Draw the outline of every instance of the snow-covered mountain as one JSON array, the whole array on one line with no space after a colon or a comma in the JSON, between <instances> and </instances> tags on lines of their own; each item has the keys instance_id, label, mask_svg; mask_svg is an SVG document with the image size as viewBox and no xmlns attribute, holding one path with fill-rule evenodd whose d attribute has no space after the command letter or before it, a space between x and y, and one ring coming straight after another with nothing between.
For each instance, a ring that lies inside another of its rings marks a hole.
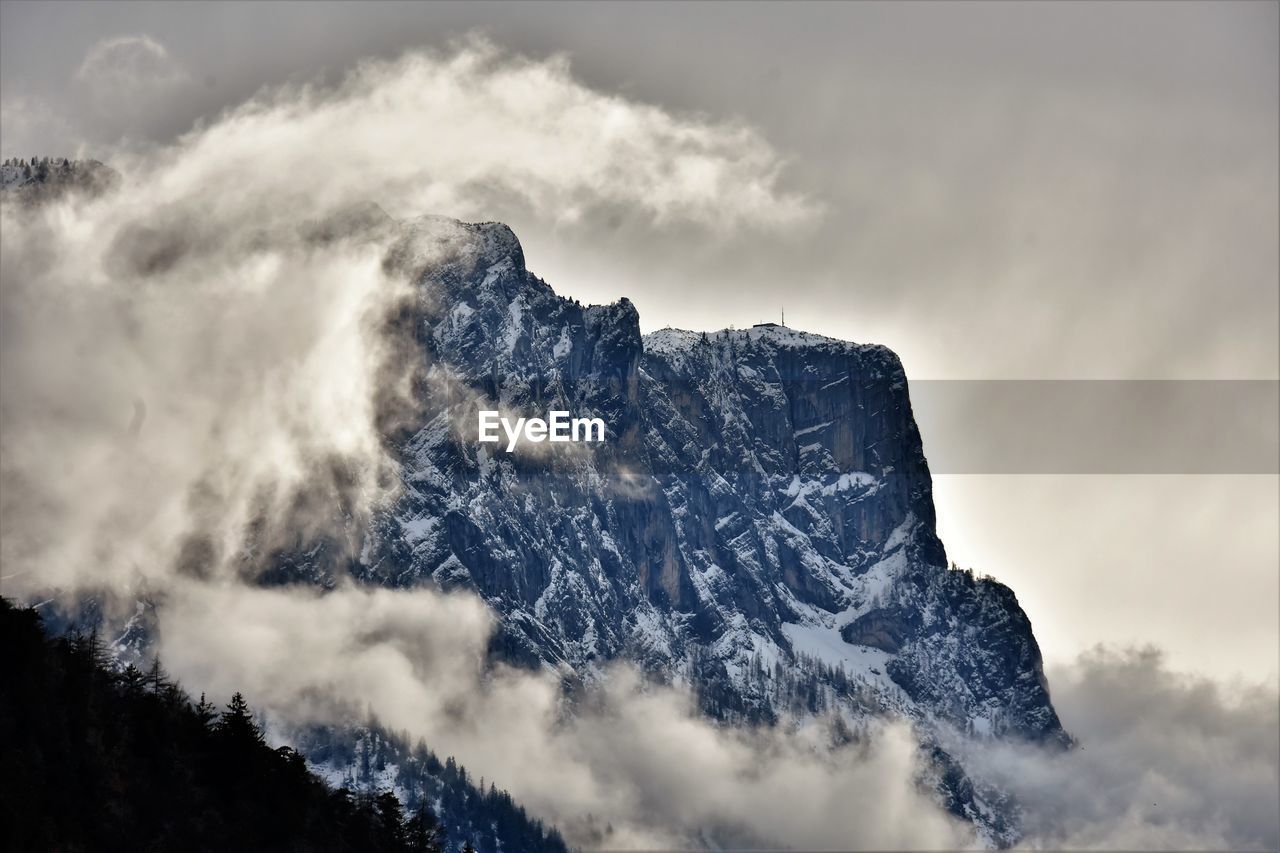
<instances>
[{"instance_id":1,"label":"snow-covered mountain","mask_svg":"<svg viewBox=\"0 0 1280 853\"><path fill-rule=\"evenodd\" d=\"M944 804L996 845L1019 837L1017 804L966 769L947 747L954 737L1015 738L1064 747L1070 743L1050 700L1034 634L1011 589L950 566L936 532L930 475L900 359L883 346L848 343L771 324L707 334L668 329L641 336L637 309L627 300L589 307L563 297L526 268L520 243L508 226L427 216L398 223L372 204L301 229L313 241L373 239L390 246L383 267L414 282L413 297L388 327L397 390L379 401L379 423L400 475L399 496L360 528L338 519L331 538L274 555L262 582L335 585L341 575L392 588L423 585L474 590L500 618L490 651L499 660L559 672L570 691L599 679L610 661L631 661L656 680L688 686L707 715L728 725L838 716L841 736L857 737L877 717L902 718L913 723L934 766L928 776ZM605 420L608 439L594 444L523 444L515 454L477 441L476 412L482 408L533 417L557 410ZM122 660L143 657L154 629L150 603L141 601L115 645ZM356 772L353 751L309 755L320 772L339 779ZM5 165L10 190L37 187ZM78 627L97 623L91 606L80 608ZM405 788L423 796L431 786L419 780ZM54 165L71 176L82 167Z\"/></svg>"},{"instance_id":2,"label":"snow-covered mountain","mask_svg":"<svg viewBox=\"0 0 1280 853\"><path fill-rule=\"evenodd\" d=\"M473 588L502 617L492 653L525 666L555 667L571 681L591 682L609 660L631 660L659 679L690 685L707 714L727 722L773 722L786 715L839 714L853 729L879 714L910 718L937 762L941 798L996 844L1017 838L1016 809L973 779L941 747L940 732L1069 744L1049 697L1032 628L1011 590L993 580L950 568L936 532L930 477L901 362L883 346L851 344L771 324L706 334L667 329L641 336L636 308L628 301L589 307L563 297L526 269L518 238L502 223L467 224L433 216L397 224L366 211L355 222L396 234L390 258L417 281L417 299L404 326L417 369L414 411L390 421L404 488L397 503L375 518L354 565L326 557L323 547L289 562L284 574L325 584L343 570L376 584ZM606 420L609 440L598 444L527 445L516 454L475 440L478 407L537 417L558 409Z\"/></svg>"}]
</instances>

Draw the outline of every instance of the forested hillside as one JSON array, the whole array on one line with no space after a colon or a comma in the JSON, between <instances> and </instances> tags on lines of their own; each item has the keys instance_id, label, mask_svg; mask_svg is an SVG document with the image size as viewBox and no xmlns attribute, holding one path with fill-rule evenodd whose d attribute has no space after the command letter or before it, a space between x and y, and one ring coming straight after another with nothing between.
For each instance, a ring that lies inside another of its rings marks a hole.
<instances>
[{"instance_id":1,"label":"forested hillside","mask_svg":"<svg viewBox=\"0 0 1280 853\"><path fill-rule=\"evenodd\" d=\"M408 816L392 792L333 790L308 770L302 755L287 747L269 748L244 698L238 694L220 711L202 698L194 702L166 676L158 662L145 672L132 666L116 672L95 635L47 639L37 611L17 608L0 598L0 644L5 660L0 672L0 848L16 851L96 851L125 850L437 851L472 847L470 838L447 838L429 803L421 802Z\"/></svg>"}]
</instances>

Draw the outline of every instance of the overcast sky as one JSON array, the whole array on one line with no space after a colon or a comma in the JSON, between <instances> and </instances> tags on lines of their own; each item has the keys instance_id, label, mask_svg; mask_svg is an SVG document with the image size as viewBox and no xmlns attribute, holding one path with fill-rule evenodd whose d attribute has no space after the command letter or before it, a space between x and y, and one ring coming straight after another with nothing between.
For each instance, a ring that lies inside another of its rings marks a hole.
<instances>
[{"instance_id":1,"label":"overcast sky","mask_svg":"<svg viewBox=\"0 0 1280 853\"><path fill-rule=\"evenodd\" d=\"M161 146L269 85L337 76L362 58L437 46L477 29L502 47L539 59L565 53L575 78L591 89L679 116L751 128L782 162L776 186L811 213L795 228L698 228L657 221L625 203L578 218L487 198L478 218L509 221L523 240L529 266L563 294L598 303L631 297L647 330L670 326L708 330L775 319L785 304L788 324L850 340L886 343L901 355L911 378L1277 379L1280 359L1278 129L1280 17L1276 3L706 4L105 4L4 2L0 8L0 146L4 157L77 153L104 159ZM941 531L953 558L1010 582L1028 609L1050 660L1066 660L1095 642L1156 642L1180 665L1215 674L1275 675L1277 668L1277 478L1273 476L1023 476L939 476ZM414 158L414 150L387 150L387 157Z\"/></svg>"}]
</instances>

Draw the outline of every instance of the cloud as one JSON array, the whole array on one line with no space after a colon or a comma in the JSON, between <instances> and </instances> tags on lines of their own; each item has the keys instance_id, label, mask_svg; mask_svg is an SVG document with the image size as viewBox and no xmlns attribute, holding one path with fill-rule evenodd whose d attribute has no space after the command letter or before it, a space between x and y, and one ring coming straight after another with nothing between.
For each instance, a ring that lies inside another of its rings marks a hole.
<instances>
[{"instance_id":1,"label":"cloud","mask_svg":"<svg viewBox=\"0 0 1280 853\"><path fill-rule=\"evenodd\" d=\"M149 189L134 187L108 198L33 214L4 210L3 276L0 471L4 487L0 516L4 562L26 585L69 589L137 583L163 584L194 546L201 554L201 572L235 571L251 560L246 547L270 550L357 520L389 479L376 425L377 385L389 343L378 334L382 320L406 294L408 285L385 276L379 246L347 243L317 245L293 231L265 232L271 219L229 209L201 213L199 197L172 198L158 208Z\"/></svg>"},{"instance_id":2,"label":"cloud","mask_svg":"<svg viewBox=\"0 0 1280 853\"><path fill-rule=\"evenodd\" d=\"M119 191L96 199L73 198L35 211L4 206L1 417L5 494L0 519L5 563L32 583L64 587L120 582L162 584L174 565L213 564L205 573L232 571L244 560L246 529L255 530L250 557L342 523L350 547L363 512L393 486L378 421L387 389L407 387L402 377L419 368L382 330L413 292L407 271L383 267L394 227L370 227L359 240L318 240L313 226L374 200L401 216L433 211L482 218L491 199L513 199L547 219L623 205L659 224L714 229L801 223L814 213L813 204L776 187L780 159L758 135L740 126L684 117L591 90L574 79L564 59L536 60L505 54L488 42L472 39L447 51L362 63L338 82L271 89L165 148L110 158L124 176ZM104 41L90 52L77 76L92 86L146 87L181 78L164 48L145 36Z\"/></svg>"},{"instance_id":3,"label":"cloud","mask_svg":"<svg viewBox=\"0 0 1280 853\"><path fill-rule=\"evenodd\" d=\"M696 715L691 698L680 690L646 685L626 666L617 666L567 715L554 674L485 668L483 657L490 624L485 608L471 595L345 587L331 593L191 584L178 587L160 610L162 656L183 680L222 697L243 689L278 719L294 723L360 721L371 711L383 724L460 758L472 772L497 781L537 815L557 823L575 844L613 849L675 849L705 844L808 849L958 848L974 844L974 836L924 793L919 781L928 777L911 730L905 723L874 723L860 742L833 750L821 721L754 731L718 727ZM1055 702L1078 746L1065 754L1001 741L960 739L950 745L970 773L1010 794L1019 806L1025 835L1020 846L1050 849L1275 849L1280 833L1274 805L1280 793L1276 686L1229 686L1170 672L1158 652L1097 650L1051 675Z\"/></svg>"},{"instance_id":4,"label":"cloud","mask_svg":"<svg viewBox=\"0 0 1280 853\"><path fill-rule=\"evenodd\" d=\"M482 215L489 206L521 202L540 218L571 223L616 206L666 225L690 223L716 229L801 224L817 215L816 203L778 187L782 161L764 139L747 126L686 116L592 90L574 79L564 56L539 61L507 54L488 41L470 38L447 52L411 52L394 61L365 61L334 87L313 83L270 90L224 115L215 125L181 141L175 152L191 166L183 175L202 184L236 179L251 160L258 192L322 200L357 190L397 215L444 211L456 216Z\"/></svg>"},{"instance_id":5,"label":"cloud","mask_svg":"<svg viewBox=\"0 0 1280 853\"><path fill-rule=\"evenodd\" d=\"M969 830L942 812L919 782L924 769L911 729L898 722L875 727L863 743L829 752L823 726L754 731L721 728L698 716L690 696L677 690L644 685L632 670L617 666L571 715L566 715L555 674L483 668L489 615L474 596L345 587L329 593L189 583L177 586L159 609L162 659L186 682L224 697L238 688L276 715L292 722L360 722L367 707L388 727L426 740L435 750L458 756L472 773L496 780L536 814L559 825L572 843L616 849L668 849L697 846L711 840L737 847L790 845L804 849L956 848L972 842Z\"/></svg>"},{"instance_id":6,"label":"cloud","mask_svg":"<svg viewBox=\"0 0 1280 853\"><path fill-rule=\"evenodd\" d=\"M1280 699L1275 684L1226 684L1170 671L1155 648L1121 651L1098 648L1050 674L1054 701L1065 725L1079 741L1075 750L1055 756L1009 744L992 743L964 750L972 770L993 779L1021 802L1028 845L1050 849L1277 849L1280 845L1280 821L1275 806L1280 797Z\"/></svg>"}]
</instances>

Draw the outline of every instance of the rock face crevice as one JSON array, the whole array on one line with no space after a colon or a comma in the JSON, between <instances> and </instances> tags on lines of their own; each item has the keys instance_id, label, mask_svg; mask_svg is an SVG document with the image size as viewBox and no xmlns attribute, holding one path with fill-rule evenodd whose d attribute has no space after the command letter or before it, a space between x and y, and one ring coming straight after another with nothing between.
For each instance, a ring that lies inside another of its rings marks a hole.
<instances>
[{"instance_id":1,"label":"rock face crevice","mask_svg":"<svg viewBox=\"0 0 1280 853\"><path fill-rule=\"evenodd\" d=\"M430 217L399 224L389 264L414 272L418 292L408 320L422 377L417 422L394 447L404 489L396 503L374 518L353 573L369 583L471 588L500 616L493 653L526 666L548 666L589 681L605 660L626 659L665 679L690 684L708 713L729 721L770 722L786 714L836 712L853 721L887 713L909 717L926 733L946 727L968 734L1068 743L1048 695L1031 626L1010 589L950 568L936 530L930 475L901 363L886 347L843 342L771 324L706 334L667 329L641 336L637 309L628 301L590 307L562 297L526 269L520 243L504 224L466 224ZM607 441L590 445L534 445L512 455L476 441L474 416L479 406L538 417L555 408L605 420ZM1016 838L1016 829L949 758L942 762L947 801L998 843Z\"/></svg>"}]
</instances>

